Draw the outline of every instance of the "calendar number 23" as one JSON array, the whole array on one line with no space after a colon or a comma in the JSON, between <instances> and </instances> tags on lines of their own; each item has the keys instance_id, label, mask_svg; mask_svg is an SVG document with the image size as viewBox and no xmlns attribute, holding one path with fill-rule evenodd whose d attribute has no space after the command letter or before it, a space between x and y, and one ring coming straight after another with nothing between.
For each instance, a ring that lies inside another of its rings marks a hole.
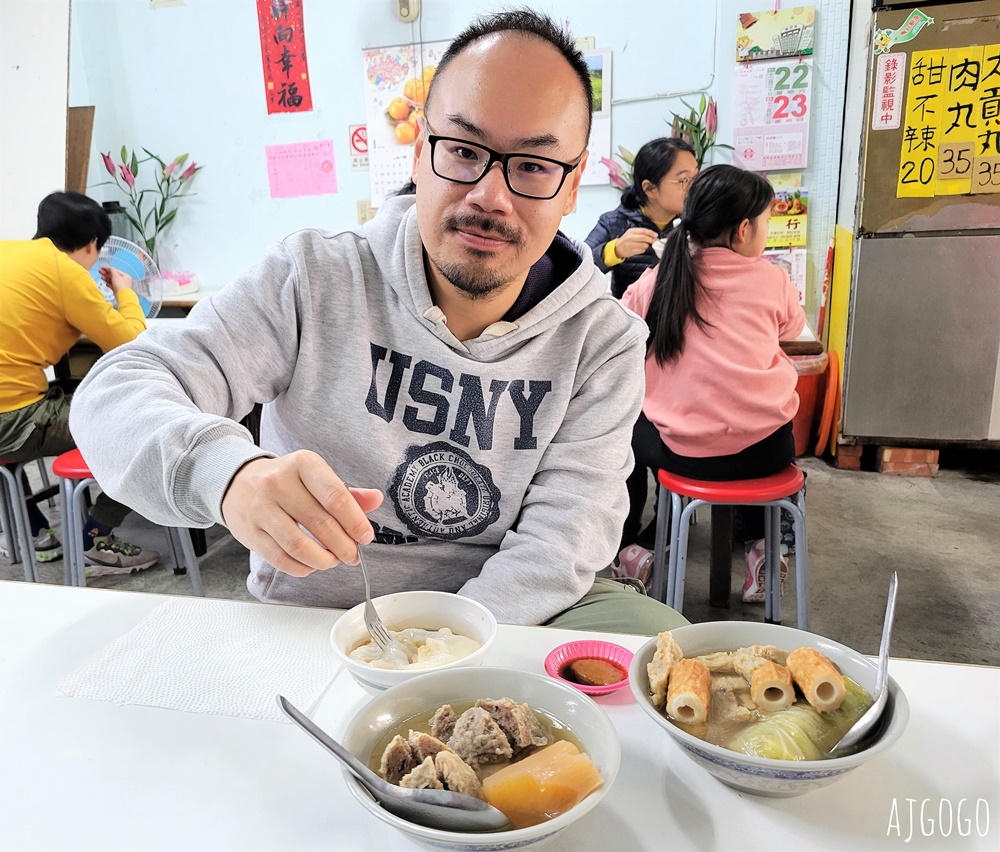
<instances>
[{"instance_id":1,"label":"calendar number 23","mask_svg":"<svg viewBox=\"0 0 1000 852\"><path fill-rule=\"evenodd\" d=\"M790 97L786 95L776 95L774 99L775 109L772 117L777 120L792 118L802 118L806 115L808 104L808 97L804 94L795 94Z\"/></svg>"}]
</instances>

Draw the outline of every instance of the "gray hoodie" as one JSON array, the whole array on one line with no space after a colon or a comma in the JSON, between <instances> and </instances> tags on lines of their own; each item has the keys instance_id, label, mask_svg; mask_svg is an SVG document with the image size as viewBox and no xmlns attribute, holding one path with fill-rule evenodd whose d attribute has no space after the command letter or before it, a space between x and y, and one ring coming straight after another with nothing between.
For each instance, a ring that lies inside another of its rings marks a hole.
<instances>
[{"instance_id":1,"label":"gray hoodie","mask_svg":"<svg viewBox=\"0 0 1000 852\"><path fill-rule=\"evenodd\" d=\"M580 600L615 553L627 507L625 480L632 467L631 432L642 402L646 326L606 292L605 280L584 248L577 269L551 293L513 322L498 322L466 344L452 334L429 295L413 197L389 199L360 233L307 230L292 234L217 295L198 304L180 328L153 328L100 360L75 395L70 424L81 451L106 492L159 524L197 528L223 522L220 504L231 478L247 460L306 448L318 452L347 484L383 489L386 499L370 516L378 537L364 552L375 595L416 588L455 591L481 602L505 623L541 623ZM262 601L345 608L364 600L358 568L344 565L300 579L285 575L252 553L248 589ZM257 403L264 404L259 449L238 422Z\"/></svg>"}]
</instances>

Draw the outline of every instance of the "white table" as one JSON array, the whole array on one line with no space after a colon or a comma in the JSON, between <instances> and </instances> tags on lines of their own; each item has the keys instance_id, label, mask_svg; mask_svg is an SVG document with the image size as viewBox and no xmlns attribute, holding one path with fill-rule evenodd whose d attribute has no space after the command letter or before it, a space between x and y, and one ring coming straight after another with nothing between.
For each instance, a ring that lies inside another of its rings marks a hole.
<instances>
[{"instance_id":1,"label":"white table","mask_svg":"<svg viewBox=\"0 0 1000 852\"><path fill-rule=\"evenodd\" d=\"M132 628L167 598L134 593L0 582L0 850L83 850L389 850L414 848L403 836L367 815L348 793L338 764L291 725L66 698L57 688L61 680L109 642ZM550 848L580 850L835 849L908 848L997 849L1000 838L1000 669L894 660L890 670L909 698L912 716L906 733L894 750L829 787L798 798L776 800L746 796L721 785L682 754L625 693L598 699L621 733L623 758L620 775L600 806L557 837ZM581 634L568 631L502 626L489 662L539 672L549 649ZM367 697L341 669L313 716L334 734ZM962 817L971 819L968 836L959 837L957 822L946 839L938 827L939 810L955 814L963 798ZM641 636L608 637L635 650L644 642ZM898 829L889 825L895 800ZM912 826L907 799L915 800Z\"/></svg>"},{"instance_id":2,"label":"white table","mask_svg":"<svg viewBox=\"0 0 1000 852\"><path fill-rule=\"evenodd\" d=\"M162 305L166 307L192 308L200 301L211 297L219 292L221 288L217 287L208 288L200 286L199 290L189 293L164 295L162 301Z\"/></svg>"}]
</instances>

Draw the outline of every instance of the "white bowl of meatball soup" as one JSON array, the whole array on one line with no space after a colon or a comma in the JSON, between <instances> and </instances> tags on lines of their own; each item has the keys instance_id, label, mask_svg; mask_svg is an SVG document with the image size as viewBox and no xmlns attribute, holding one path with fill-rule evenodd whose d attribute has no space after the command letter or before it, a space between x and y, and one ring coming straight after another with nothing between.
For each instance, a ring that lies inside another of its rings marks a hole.
<instances>
[{"instance_id":1,"label":"white bowl of meatball soup","mask_svg":"<svg viewBox=\"0 0 1000 852\"><path fill-rule=\"evenodd\" d=\"M352 794L367 811L422 845L451 849L513 849L536 844L555 835L597 806L617 776L621 757L619 737L609 718L598 705L572 688L543 675L508 668L482 667L425 672L379 694L350 721L340 740L346 748L389 781L404 786L435 786L435 763L444 788L479 796L504 812L513 821L510 829L487 833L453 832L413 824L384 810L346 769L343 776ZM561 784L534 784L533 779L559 777Z\"/></svg>"}]
</instances>

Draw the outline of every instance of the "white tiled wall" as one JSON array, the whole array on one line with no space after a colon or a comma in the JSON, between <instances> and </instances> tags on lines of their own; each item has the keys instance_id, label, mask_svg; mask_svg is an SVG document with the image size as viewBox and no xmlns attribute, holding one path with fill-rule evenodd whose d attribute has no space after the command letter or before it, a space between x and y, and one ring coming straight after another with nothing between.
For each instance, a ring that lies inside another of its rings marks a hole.
<instances>
[{"instance_id":1,"label":"white tiled wall","mask_svg":"<svg viewBox=\"0 0 1000 852\"><path fill-rule=\"evenodd\" d=\"M845 0L814 0L816 11L816 36L813 59L812 115L809 144L809 167L801 171L804 185L809 191L808 240L808 263L806 312L811 324L816 327L828 248L837 220L837 203L841 156L850 15L850 3ZM739 13L769 7L769 3L747 4L746 0L722 0L715 87L720 104L733 103L736 28ZM732 113L723 109L720 113L719 141L731 142L733 134Z\"/></svg>"}]
</instances>

